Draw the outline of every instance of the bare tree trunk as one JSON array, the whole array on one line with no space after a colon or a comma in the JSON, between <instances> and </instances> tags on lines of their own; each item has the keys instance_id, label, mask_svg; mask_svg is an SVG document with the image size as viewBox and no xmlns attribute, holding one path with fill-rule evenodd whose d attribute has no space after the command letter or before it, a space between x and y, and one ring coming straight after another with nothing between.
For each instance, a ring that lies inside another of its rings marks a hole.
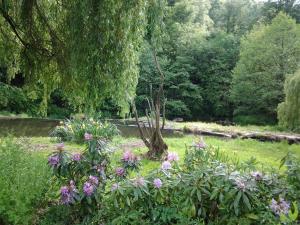
<instances>
[{"instance_id":1,"label":"bare tree trunk","mask_svg":"<svg viewBox=\"0 0 300 225\"><path fill-rule=\"evenodd\" d=\"M160 76L160 82L159 89L156 96L155 101L153 101L152 90L150 90L151 96L151 101L148 100L149 112L146 109L146 114L148 125L148 127L144 126L144 130L140 125L138 114L136 108L134 101L132 103L136 122L139 130L140 136L143 141L149 150L146 154L149 159L156 160L160 160L166 156L168 147L164 141L162 136L161 129L163 129L165 125L165 104L163 88L164 80L164 75L160 67L155 49L153 47L153 55L155 64ZM162 127L160 127L160 119L161 99L163 99L163 118ZM149 129L148 137L146 136L144 131L148 131Z\"/></svg>"}]
</instances>

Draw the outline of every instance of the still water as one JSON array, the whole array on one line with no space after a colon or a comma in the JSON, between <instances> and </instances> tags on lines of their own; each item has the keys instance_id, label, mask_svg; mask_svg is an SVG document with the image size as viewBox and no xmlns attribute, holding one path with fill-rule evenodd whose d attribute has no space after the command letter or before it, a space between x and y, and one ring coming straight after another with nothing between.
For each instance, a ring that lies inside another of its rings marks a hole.
<instances>
[{"instance_id":1,"label":"still water","mask_svg":"<svg viewBox=\"0 0 300 225\"><path fill-rule=\"evenodd\" d=\"M59 124L59 120L46 119L32 118L9 118L5 117L0 119L0 136L5 136L9 135L20 136L34 137L38 136L45 137L49 136L50 132ZM129 137L139 137L139 132L137 128L133 123L129 123L125 124L125 123L119 120L109 120L117 126L120 131L122 136ZM165 136L179 136L173 129L164 129L162 133Z\"/></svg>"}]
</instances>

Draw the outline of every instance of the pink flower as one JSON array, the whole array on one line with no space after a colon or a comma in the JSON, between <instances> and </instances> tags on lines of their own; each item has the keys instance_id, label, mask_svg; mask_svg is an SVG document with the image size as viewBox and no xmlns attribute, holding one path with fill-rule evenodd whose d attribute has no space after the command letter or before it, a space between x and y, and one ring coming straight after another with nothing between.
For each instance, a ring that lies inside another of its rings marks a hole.
<instances>
[{"instance_id":1,"label":"pink flower","mask_svg":"<svg viewBox=\"0 0 300 225\"><path fill-rule=\"evenodd\" d=\"M88 182L85 182L83 188L83 193L84 191L85 195L90 196L93 194L95 188L93 187L95 186Z\"/></svg>"},{"instance_id":2,"label":"pink flower","mask_svg":"<svg viewBox=\"0 0 300 225\"><path fill-rule=\"evenodd\" d=\"M162 182L159 178L155 178L157 179L154 179L153 183L154 187L158 189L162 187Z\"/></svg>"},{"instance_id":3,"label":"pink flower","mask_svg":"<svg viewBox=\"0 0 300 225\"><path fill-rule=\"evenodd\" d=\"M164 161L162 164L161 168L164 170L168 170L172 168L170 167L172 167L170 162L168 161Z\"/></svg>"},{"instance_id":4,"label":"pink flower","mask_svg":"<svg viewBox=\"0 0 300 225\"><path fill-rule=\"evenodd\" d=\"M59 143L56 145L56 149L60 151L64 150L64 146L65 148L64 143Z\"/></svg>"},{"instance_id":5,"label":"pink flower","mask_svg":"<svg viewBox=\"0 0 300 225\"><path fill-rule=\"evenodd\" d=\"M139 187L145 186L146 185L145 181L143 177L139 177L135 179L134 182L134 186Z\"/></svg>"},{"instance_id":6,"label":"pink flower","mask_svg":"<svg viewBox=\"0 0 300 225\"><path fill-rule=\"evenodd\" d=\"M178 161L179 159L179 157L177 153L173 152L169 152L167 158L167 160L171 162L174 161Z\"/></svg>"},{"instance_id":7,"label":"pink flower","mask_svg":"<svg viewBox=\"0 0 300 225\"><path fill-rule=\"evenodd\" d=\"M122 177L125 175L125 169L121 167L119 167L115 169L115 172L117 176Z\"/></svg>"},{"instance_id":8,"label":"pink flower","mask_svg":"<svg viewBox=\"0 0 300 225\"><path fill-rule=\"evenodd\" d=\"M118 183L114 183L111 188L111 191L114 191L120 188L120 185Z\"/></svg>"},{"instance_id":9,"label":"pink flower","mask_svg":"<svg viewBox=\"0 0 300 225\"><path fill-rule=\"evenodd\" d=\"M124 152L122 158L122 160L126 162L129 161L134 161L136 159L135 155L130 151L128 150Z\"/></svg>"},{"instance_id":10,"label":"pink flower","mask_svg":"<svg viewBox=\"0 0 300 225\"><path fill-rule=\"evenodd\" d=\"M53 167L57 167L59 163L60 160L58 155L52 155L54 156L50 156L48 159L48 164Z\"/></svg>"},{"instance_id":11,"label":"pink flower","mask_svg":"<svg viewBox=\"0 0 300 225\"><path fill-rule=\"evenodd\" d=\"M88 133L85 133L84 135L84 139L87 141L92 140L93 139L93 135Z\"/></svg>"},{"instance_id":12,"label":"pink flower","mask_svg":"<svg viewBox=\"0 0 300 225\"><path fill-rule=\"evenodd\" d=\"M72 155L72 160L75 161L80 161L81 159L81 154L80 153L76 153Z\"/></svg>"},{"instance_id":13,"label":"pink flower","mask_svg":"<svg viewBox=\"0 0 300 225\"><path fill-rule=\"evenodd\" d=\"M92 185L97 186L99 182L98 177L90 175L89 177L89 181Z\"/></svg>"}]
</instances>

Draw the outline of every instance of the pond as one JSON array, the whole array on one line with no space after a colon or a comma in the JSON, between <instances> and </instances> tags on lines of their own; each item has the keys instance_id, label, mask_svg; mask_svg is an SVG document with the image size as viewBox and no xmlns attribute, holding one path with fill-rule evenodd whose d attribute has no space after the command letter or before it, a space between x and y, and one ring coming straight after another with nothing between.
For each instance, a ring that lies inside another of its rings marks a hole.
<instances>
[{"instance_id":1,"label":"pond","mask_svg":"<svg viewBox=\"0 0 300 225\"><path fill-rule=\"evenodd\" d=\"M6 136L10 134L16 136L21 136L36 137L38 136L45 137L49 136L50 132L59 124L60 120L50 119L28 118L18 118L0 117L0 136ZM122 136L129 137L138 137L139 133L138 129L133 122L129 123L125 123L121 120L110 120L110 122L116 125L120 131ZM181 135L172 129L164 129L163 134L165 136L176 136Z\"/></svg>"}]
</instances>

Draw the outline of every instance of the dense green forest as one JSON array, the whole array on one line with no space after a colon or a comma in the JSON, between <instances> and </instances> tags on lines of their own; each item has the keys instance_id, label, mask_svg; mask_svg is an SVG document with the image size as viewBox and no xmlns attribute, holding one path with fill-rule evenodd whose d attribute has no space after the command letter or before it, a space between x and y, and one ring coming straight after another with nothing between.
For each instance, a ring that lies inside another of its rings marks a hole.
<instances>
[{"instance_id":1,"label":"dense green forest","mask_svg":"<svg viewBox=\"0 0 300 225\"><path fill-rule=\"evenodd\" d=\"M128 102L136 89L136 102L138 111L143 114L149 97L157 90L160 81L151 50L153 43L149 42L146 28L151 29L149 17L150 11L142 1L129 1L125 3L106 0L100 4L95 3L94 11L87 11L93 2L72 1L63 7L54 8L50 1L41 1L44 7L40 7L32 1L22 1L27 7L19 7L17 1L3 1L1 9L0 25L0 110L16 113L25 113L34 116L66 117L73 113L91 111L101 111L105 116L112 117L122 116L131 111ZM163 11L155 11L154 17L160 19L159 43L156 48L159 63L165 76L164 91L167 119L182 118L186 120L232 120L239 123L256 124L276 123L279 118L282 125L293 129L299 125L299 108L285 107L295 98L299 103L299 96L290 96L299 93L299 75L295 74L299 67L300 55L300 2L288 0L267 1L238 0L168 0L165 4ZM107 14L98 12L121 13L127 20L109 20ZM101 79L95 79L95 74L101 74ZM39 10L49 10L46 15ZM65 26L71 27L66 33ZM91 15L87 18L83 18L87 13ZM287 111L291 108L292 115ZM93 32L97 28L100 32ZM280 114L278 118L278 104Z\"/></svg>"}]
</instances>

